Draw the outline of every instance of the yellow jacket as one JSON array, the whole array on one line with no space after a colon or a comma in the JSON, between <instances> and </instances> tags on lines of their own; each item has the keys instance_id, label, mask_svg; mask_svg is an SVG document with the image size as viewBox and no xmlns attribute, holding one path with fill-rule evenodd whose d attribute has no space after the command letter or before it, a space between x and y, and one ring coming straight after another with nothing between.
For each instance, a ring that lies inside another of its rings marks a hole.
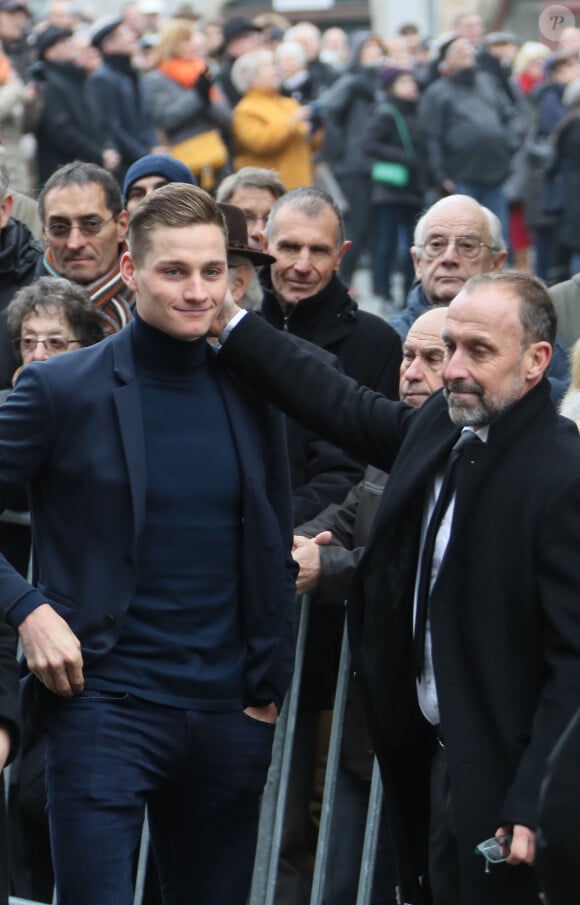
<instances>
[{"instance_id":1,"label":"yellow jacket","mask_svg":"<svg viewBox=\"0 0 580 905\"><path fill-rule=\"evenodd\" d=\"M252 166L275 169L287 190L313 184L312 152L313 148L308 122L292 120L292 114L301 107L297 100L263 89L250 89L233 110L234 166L236 171L245 166Z\"/></svg>"}]
</instances>

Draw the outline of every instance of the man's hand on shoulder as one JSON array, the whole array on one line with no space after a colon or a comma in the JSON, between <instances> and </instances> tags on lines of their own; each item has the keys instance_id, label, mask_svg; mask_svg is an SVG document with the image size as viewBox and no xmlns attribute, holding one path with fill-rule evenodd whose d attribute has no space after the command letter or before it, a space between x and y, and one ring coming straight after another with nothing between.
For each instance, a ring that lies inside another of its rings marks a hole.
<instances>
[{"instance_id":1,"label":"man's hand on shoulder","mask_svg":"<svg viewBox=\"0 0 580 905\"><path fill-rule=\"evenodd\" d=\"M22 643L22 649L29 669L49 690L56 694L68 697L81 693L84 687L83 664L80 642L63 618L47 603L32 611L19 626L19 632Z\"/></svg>"},{"instance_id":2,"label":"man's hand on shoulder","mask_svg":"<svg viewBox=\"0 0 580 905\"><path fill-rule=\"evenodd\" d=\"M230 290L228 288L223 302L214 320L210 329L210 335L219 338L223 331L234 316L244 310L237 305L234 300Z\"/></svg>"}]
</instances>

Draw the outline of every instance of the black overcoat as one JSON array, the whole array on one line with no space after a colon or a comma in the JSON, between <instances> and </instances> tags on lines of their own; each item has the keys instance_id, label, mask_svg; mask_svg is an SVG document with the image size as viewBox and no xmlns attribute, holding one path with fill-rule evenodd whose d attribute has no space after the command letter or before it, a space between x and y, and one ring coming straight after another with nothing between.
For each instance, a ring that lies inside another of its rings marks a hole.
<instances>
[{"instance_id":1,"label":"black overcoat","mask_svg":"<svg viewBox=\"0 0 580 905\"><path fill-rule=\"evenodd\" d=\"M544 379L491 423L487 444L474 448L462 462L450 542L431 596L430 612L434 660L443 733L447 741L451 788L460 849L462 901L474 905L531 905L538 900L533 869L500 865L487 874L473 848L505 822L536 827L539 791L547 756L580 702L580 440L574 424L558 416L549 398L549 385ZM412 879L418 837L428 808L429 728L418 710L412 651L412 603L424 499L460 431L450 421L443 392L433 395L419 411L387 400L343 377L301 353L255 318L248 315L229 337L222 350L223 363L295 417L390 474L371 538L350 590L349 620L354 651L366 683L374 737L387 791L407 903L422 901Z\"/></svg>"}]
</instances>

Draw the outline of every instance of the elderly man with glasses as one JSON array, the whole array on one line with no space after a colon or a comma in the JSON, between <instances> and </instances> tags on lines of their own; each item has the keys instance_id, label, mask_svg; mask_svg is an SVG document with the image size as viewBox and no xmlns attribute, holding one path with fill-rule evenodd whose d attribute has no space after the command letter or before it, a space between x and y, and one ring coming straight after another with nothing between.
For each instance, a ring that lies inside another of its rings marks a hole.
<instances>
[{"instance_id":1,"label":"elderly man with glasses","mask_svg":"<svg viewBox=\"0 0 580 905\"><path fill-rule=\"evenodd\" d=\"M114 177L96 164L77 161L59 168L45 184L38 199L46 250L37 272L38 276L46 275L66 278L86 289L93 305L102 317L106 334L115 333L132 320L133 294L121 277L119 266L121 256L127 248L125 240L129 217L123 205L120 189Z\"/></svg>"},{"instance_id":2,"label":"elderly man with glasses","mask_svg":"<svg viewBox=\"0 0 580 905\"><path fill-rule=\"evenodd\" d=\"M434 305L448 305L463 288L468 279L478 275L502 270L506 262L507 252L499 219L493 212L467 195L455 194L436 201L418 221L414 233L414 243L411 249L417 281L409 293L406 309L388 320L404 342L409 329L418 317ZM569 369L567 352L561 341L556 339L549 369L553 397L556 401L562 396L569 382Z\"/></svg>"}]
</instances>

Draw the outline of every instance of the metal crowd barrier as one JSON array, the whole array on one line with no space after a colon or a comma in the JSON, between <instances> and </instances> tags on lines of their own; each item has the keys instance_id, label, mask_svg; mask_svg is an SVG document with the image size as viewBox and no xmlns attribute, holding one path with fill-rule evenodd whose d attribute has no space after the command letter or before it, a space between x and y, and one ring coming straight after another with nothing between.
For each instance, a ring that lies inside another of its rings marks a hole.
<instances>
[{"instance_id":1,"label":"metal crowd barrier","mask_svg":"<svg viewBox=\"0 0 580 905\"><path fill-rule=\"evenodd\" d=\"M309 596L305 595L297 600L299 616L297 632L294 676L279 718L274 738L272 760L262 801L255 862L248 905L275 905L276 886L283 827L305 652L306 638L312 603ZM343 636L332 722L310 905L322 905L342 735L343 723L350 669L350 655L346 625ZM382 803L382 788L377 762L375 761L370 791L366 830L361 861L356 905L370 905ZM133 905L143 905L149 848L149 830L146 816L141 837L136 874ZM6 511L0 515L0 521L23 525L30 524L28 513ZM54 893L52 903L43 903L11 895L8 905L54 905L56 898ZM6 772L6 787L10 786L9 767ZM33 568L29 563L29 579Z\"/></svg>"},{"instance_id":2,"label":"metal crowd barrier","mask_svg":"<svg viewBox=\"0 0 580 905\"><path fill-rule=\"evenodd\" d=\"M312 603L306 594L299 601L299 615L294 676L279 719L274 740L272 761L263 798L256 856L249 905L274 905L284 816L302 675L306 637ZM343 635L335 697L312 887L310 905L323 905L323 893L326 876L327 859L332 823L344 717L350 670L350 654L346 624ZM378 765L375 759L368 806L366 829L361 860L356 905L370 905L373 886L374 871L383 797Z\"/></svg>"}]
</instances>

